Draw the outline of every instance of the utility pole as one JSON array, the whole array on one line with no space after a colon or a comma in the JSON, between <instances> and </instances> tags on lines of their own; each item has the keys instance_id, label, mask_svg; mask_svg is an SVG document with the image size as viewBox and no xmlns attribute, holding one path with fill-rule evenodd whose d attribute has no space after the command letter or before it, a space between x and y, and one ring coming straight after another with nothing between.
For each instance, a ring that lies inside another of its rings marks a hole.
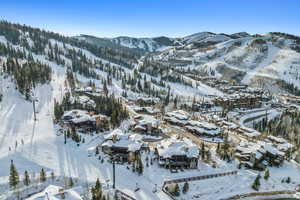
<instances>
[{"instance_id":1,"label":"utility pole","mask_svg":"<svg viewBox=\"0 0 300 200\"><path fill-rule=\"evenodd\" d=\"M2 101L3 95L3 86L4 88L3 83L3 68L1 68L0 71L0 103ZM0 111L2 108L2 106L0 106Z\"/></svg>"},{"instance_id":2,"label":"utility pole","mask_svg":"<svg viewBox=\"0 0 300 200\"><path fill-rule=\"evenodd\" d=\"M36 118L36 109L35 104L36 98L34 92L32 92L32 99L33 107L34 117L34 121L38 120Z\"/></svg>"},{"instance_id":3,"label":"utility pole","mask_svg":"<svg viewBox=\"0 0 300 200\"><path fill-rule=\"evenodd\" d=\"M115 189L115 159L114 157L112 161L113 167L113 189Z\"/></svg>"},{"instance_id":4,"label":"utility pole","mask_svg":"<svg viewBox=\"0 0 300 200\"><path fill-rule=\"evenodd\" d=\"M38 120L36 118L35 104L35 98L33 101L33 105L34 117L34 121Z\"/></svg>"}]
</instances>

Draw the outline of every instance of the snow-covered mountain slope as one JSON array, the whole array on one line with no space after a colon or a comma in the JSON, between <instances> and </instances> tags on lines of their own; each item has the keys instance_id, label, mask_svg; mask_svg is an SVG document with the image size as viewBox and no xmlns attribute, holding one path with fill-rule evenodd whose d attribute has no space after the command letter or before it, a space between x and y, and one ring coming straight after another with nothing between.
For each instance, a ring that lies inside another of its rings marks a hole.
<instances>
[{"instance_id":1,"label":"snow-covered mountain slope","mask_svg":"<svg viewBox=\"0 0 300 200\"><path fill-rule=\"evenodd\" d=\"M134 70L125 66L117 60L102 56L101 50L83 43L77 43L71 38L61 38L56 35L45 33L22 27L18 28L14 25L9 25L17 31L16 38L3 32L0 37L0 72L5 71L0 75L1 91L3 97L0 103L0 189L0 199L14 199L15 195L8 185L9 167L12 159L22 180L25 169L29 172L32 180L37 179L39 172L43 168L49 177L50 173L54 172L56 177L75 177L79 179L80 183L89 184L93 182L98 178L104 183L108 179L112 180L112 168L109 162L102 163L97 159L88 157L88 149L97 146L103 135L84 135L86 143L79 145L72 142L64 143L63 135L59 135L58 126L54 122L54 102L61 102L65 93L70 91L70 85L68 81L68 76L70 69L76 78L76 86L85 85L91 82L101 88L104 80L108 78L110 72L115 71L116 75L111 74L111 83L108 87L110 92L119 98L123 91L120 77L132 75ZM161 183L156 177L149 180L148 176L134 176L128 183L128 170L121 165L117 167L118 177L116 183L118 187L133 195L138 199L152 200L167 199L162 192L152 193L154 186ZM28 88L34 95L36 102L37 119L35 122L32 102L25 99L25 95L18 91L17 76L10 73L11 69L16 75L22 67L23 62L30 62L30 70L39 63L45 64L51 68L51 79L45 83L36 83L34 87ZM136 183L140 183L141 190L135 194ZM128 89L128 95L135 93ZM39 191L42 187L36 187L35 191ZM30 43L24 42L18 38L24 39ZM120 53L115 55L122 56L127 56ZM136 92L136 96L143 94ZM18 188L21 192L25 188ZM23 28L29 31L24 33Z\"/></svg>"},{"instance_id":2,"label":"snow-covered mountain slope","mask_svg":"<svg viewBox=\"0 0 300 200\"><path fill-rule=\"evenodd\" d=\"M114 43L130 48L142 49L146 51L152 52L162 47L165 47L154 40L150 38L140 38L122 37L118 37L116 38L111 39Z\"/></svg>"},{"instance_id":3,"label":"snow-covered mountain slope","mask_svg":"<svg viewBox=\"0 0 300 200\"><path fill-rule=\"evenodd\" d=\"M175 46L179 44L176 40L176 39L171 38L162 36L160 37L148 38L138 38L123 36L112 38L100 38L92 36L85 35L81 35L79 36L73 37L79 40L84 40L86 41L100 46L114 48L127 48L127 50L134 50L140 52L138 53L142 53L160 51L170 46Z\"/></svg>"},{"instance_id":4,"label":"snow-covered mountain slope","mask_svg":"<svg viewBox=\"0 0 300 200\"><path fill-rule=\"evenodd\" d=\"M299 49L300 45L299 38L294 36L278 33L270 33L260 36L261 35L251 36L246 33L239 33L229 36L220 34L218 35L212 33L204 32L186 37L182 39L183 45L179 47L168 49L157 54L154 57L155 61L168 62L174 66L186 67L186 69L194 69L211 73L210 75L221 77L228 80L234 80L246 84L254 84L258 85L276 82L282 84L282 82L293 84L300 89L300 53Z\"/></svg>"}]
</instances>

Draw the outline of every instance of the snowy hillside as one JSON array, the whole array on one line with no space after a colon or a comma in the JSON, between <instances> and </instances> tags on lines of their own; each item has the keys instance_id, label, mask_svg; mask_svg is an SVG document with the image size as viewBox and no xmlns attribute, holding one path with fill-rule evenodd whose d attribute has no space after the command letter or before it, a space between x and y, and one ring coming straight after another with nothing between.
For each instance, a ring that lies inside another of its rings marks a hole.
<instances>
[{"instance_id":1,"label":"snowy hillside","mask_svg":"<svg viewBox=\"0 0 300 200\"><path fill-rule=\"evenodd\" d=\"M191 184L191 192L183 195L183 199L216 199L253 191L251 185L260 172L239 167L238 162L234 159L226 161L219 153L219 143L225 143L223 150L247 140L247 136L229 132L229 126L252 125L263 117L280 115L281 110L261 108L245 110L237 108L234 112L227 115L226 106L214 104L216 99L238 96L239 89L235 95L231 95L223 88L216 86L217 82L229 87L238 88L233 82L258 86L281 91L289 88L282 83L290 83L300 88L300 39L294 36L277 33L253 36L243 32L230 35L203 32L175 39L165 37L149 38L139 38L121 37L110 39L99 39L89 36L69 37L21 25L0 21L0 193L0 199L14 200L18 194L21 199L59 199L64 188L65 199L91 199L82 197L89 193L98 177L101 182L103 190L111 191L113 176L113 165L116 161L116 184L118 190L139 200L170 200L168 194L162 191L167 181L183 178L214 175L216 179L196 181ZM270 167L271 179L262 181L262 191L287 190L294 190L300 180L298 164L286 159L280 167ZM184 156L191 146L197 153L188 159L179 160L179 163L189 161L188 167L172 169L165 161L170 157L157 157L159 142L166 150L166 155ZM130 154L127 159L115 160L111 148L114 144L117 148L116 155ZM13 184L12 165L18 171L21 182ZM188 130L206 132L220 134L216 138L209 135L204 137ZM215 174L235 171L234 176L220 177ZM260 89L248 87L243 90L252 94ZM29 187L25 183L27 171L32 182ZM292 182L282 185L286 177L292 177ZM259 101L261 107L272 103L270 98L265 105ZM241 127L247 130L251 133L252 129L248 127ZM43 171L47 180L41 180ZM209 191L198 190L200 186ZM235 150L230 149L231 158ZM212 187L216 182L220 187ZM210 79L216 81L210 85Z\"/></svg>"},{"instance_id":2,"label":"snowy hillside","mask_svg":"<svg viewBox=\"0 0 300 200\"><path fill-rule=\"evenodd\" d=\"M182 38L180 39L182 43L187 44L189 44L195 42L221 42L226 41L232 38L229 38L231 37L221 34L217 34L209 32L199 32L201 33L196 33Z\"/></svg>"},{"instance_id":3,"label":"snowy hillside","mask_svg":"<svg viewBox=\"0 0 300 200\"><path fill-rule=\"evenodd\" d=\"M165 46L162 45L150 38L138 38L122 37L119 37L111 39L113 42L122 46L128 47L129 48L133 48L142 49L146 51L151 52L155 51L160 48Z\"/></svg>"},{"instance_id":4,"label":"snowy hillside","mask_svg":"<svg viewBox=\"0 0 300 200\"><path fill-rule=\"evenodd\" d=\"M175 39L162 36L163 37L147 38L138 38L123 36L112 38L100 38L92 36L84 35L73 37L79 40L84 40L97 45L105 47L116 48L127 48L128 52L133 50L139 53L153 52L160 51L167 48L167 47L179 45L178 41Z\"/></svg>"},{"instance_id":5,"label":"snowy hillside","mask_svg":"<svg viewBox=\"0 0 300 200\"><path fill-rule=\"evenodd\" d=\"M269 33L262 36L258 35L252 36L246 33L238 33L230 36L219 34L220 35L206 32L202 32L181 39L183 46L168 49L154 56L154 59L161 62L170 62L174 67L178 66L185 69L190 69L209 72L210 75L229 80L233 80L245 84L252 84L261 87L270 87L271 84L276 88L282 88L282 81L295 86L300 87L299 75L300 63L299 38L288 35L276 33Z\"/></svg>"},{"instance_id":6,"label":"snowy hillside","mask_svg":"<svg viewBox=\"0 0 300 200\"><path fill-rule=\"evenodd\" d=\"M300 53L300 46L299 37L281 33L269 33L262 35L251 35L245 32L241 32L233 34L220 34L209 32L200 32L185 37L173 39L165 37L151 38L142 38L120 37L110 39L114 44L132 49L139 49L146 52L153 52L147 57L151 57L157 61L178 68L178 67L197 71L206 72L210 75L227 80L233 80L239 83L248 84L260 87L264 87L272 91L293 91L292 87L300 87L299 77Z\"/></svg>"}]
</instances>

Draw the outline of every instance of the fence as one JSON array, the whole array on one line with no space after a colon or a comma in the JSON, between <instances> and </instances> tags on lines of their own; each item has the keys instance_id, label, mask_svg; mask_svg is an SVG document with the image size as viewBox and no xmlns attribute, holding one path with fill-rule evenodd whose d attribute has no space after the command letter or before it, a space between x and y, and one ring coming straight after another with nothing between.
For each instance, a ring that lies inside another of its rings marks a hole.
<instances>
[{"instance_id":1,"label":"fence","mask_svg":"<svg viewBox=\"0 0 300 200\"><path fill-rule=\"evenodd\" d=\"M162 191L167 195L173 200L177 200L166 190L165 185L170 184L186 182L193 181L208 179L213 178L227 176L231 175L235 175L239 172L237 171L229 171L231 172L220 173L207 175L191 177L187 178L183 178L170 180L164 181L162 188Z\"/></svg>"},{"instance_id":2,"label":"fence","mask_svg":"<svg viewBox=\"0 0 300 200\"><path fill-rule=\"evenodd\" d=\"M116 194L119 195L120 195L121 200L136 200L136 199L121 191L117 189L116 190Z\"/></svg>"},{"instance_id":3,"label":"fence","mask_svg":"<svg viewBox=\"0 0 300 200\"><path fill-rule=\"evenodd\" d=\"M167 184L172 184L186 182L201 180L213 178L219 177L233 175L235 175L239 172L237 171L232 171L228 172L214 174L206 175L191 177L187 178L183 178L170 180L164 181L163 187L164 186Z\"/></svg>"},{"instance_id":4,"label":"fence","mask_svg":"<svg viewBox=\"0 0 300 200\"><path fill-rule=\"evenodd\" d=\"M262 196L270 196L277 195L288 194L293 195L291 194L296 194L296 191L286 190L282 190L284 191L278 191L262 192L255 192L243 194L236 195L228 198L222 199L220 200L236 200L249 197Z\"/></svg>"}]
</instances>

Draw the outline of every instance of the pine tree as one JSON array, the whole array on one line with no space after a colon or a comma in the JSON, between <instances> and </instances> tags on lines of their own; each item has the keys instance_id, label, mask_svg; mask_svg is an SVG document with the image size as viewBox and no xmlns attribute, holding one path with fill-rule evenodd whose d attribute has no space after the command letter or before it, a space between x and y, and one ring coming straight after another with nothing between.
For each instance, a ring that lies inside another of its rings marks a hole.
<instances>
[{"instance_id":1,"label":"pine tree","mask_svg":"<svg viewBox=\"0 0 300 200\"><path fill-rule=\"evenodd\" d=\"M180 185L176 184L174 190L174 195L176 196L180 196L180 191L179 186Z\"/></svg>"},{"instance_id":2,"label":"pine tree","mask_svg":"<svg viewBox=\"0 0 300 200\"><path fill-rule=\"evenodd\" d=\"M92 200L101 200L102 194L102 188L101 184L99 180L99 178L97 178L94 188L93 186L91 190L92 196Z\"/></svg>"},{"instance_id":3,"label":"pine tree","mask_svg":"<svg viewBox=\"0 0 300 200\"><path fill-rule=\"evenodd\" d=\"M61 105L57 102L55 100L54 105L54 115L56 120L59 120L63 114L63 112L62 105Z\"/></svg>"},{"instance_id":4,"label":"pine tree","mask_svg":"<svg viewBox=\"0 0 300 200\"><path fill-rule=\"evenodd\" d=\"M108 90L106 81L105 82L104 80L103 89L105 96L108 96Z\"/></svg>"},{"instance_id":5,"label":"pine tree","mask_svg":"<svg viewBox=\"0 0 300 200\"><path fill-rule=\"evenodd\" d=\"M218 141L216 152L219 153L220 149L220 143Z\"/></svg>"},{"instance_id":6,"label":"pine tree","mask_svg":"<svg viewBox=\"0 0 300 200\"><path fill-rule=\"evenodd\" d=\"M44 169L42 168L40 172L40 180L41 182L45 182L46 180L46 175Z\"/></svg>"},{"instance_id":7,"label":"pine tree","mask_svg":"<svg viewBox=\"0 0 300 200\"><path fill-rule=\"evenodd\" d=\"M252 188L257 191L259 190L260 184L260 180L261 176L258 174L254 181L253 185L252 183Z\"/></svg>"},{"instance_id":8,"label":"pine tree","mask_svg":"<svg viewBox=\"0 0 300 200\"><path fill-rule=\"evenodd\" d=\"M204 160L205 158L205 146L203 142L201 145L201 159Z\"/></svg>"},{"instance_id":9,"label":"pine tree","mask_svg":"<svg viewBox=\"0 0 300 200\"><path fill-rule=\"evenodd\" d=\"M28 173L26 169L24 173L24 178L23 182L25 186L28 186L30 183L30 178Z\"/></svg>"},{"instance_id":10,"label":"pine tree","mask_svg":"<svg viewBox=\"0 0 300 200\"><path fill-rule=\"evenodd\" d=\"M19 183L19 176L17 170L14 165L13 160L11 160L10 170L9 183L10 187L16 188L16 187Z\"/></svg>"},{"instance_id":11,"label":"pine tree","mask_svg":"<svg viewBox=\"0 0 300 200\"><path fill-rule=\"evenodd\" d=\"M140 156L139 155L137 162L137 171L139 175L142 175L143 173L143 169L144 169L142 161Z\"/></svg>"},{"instance_id":12,"label":"pine tree","mask_svg":"<svg viewBox=\"0 0 300 200\"><path fill-rule=\"evenodd\" d=\"M189 188L189 186L188 182L185 182L183 188L183 192L184 194L188 192Z\"/></svg>"},{"instance_id":13,"label":"pine tree","mask_svg":"<svg viewBox=\"0 0 300 200\"><path fill-rule=\"evenodd\" d=\"M267 168L264 175L264 179L267 180L268 180L268 179L270 175L269 170Z\"/></svg>"},{"instance_id":14,"label":"pine tree","mask_svg":"<svg viewBox=\"0 0 300 200\"><path fill-rule=\"evenodd\" d=\"M72 177L71 178L70 176L68 185L71 189L74 185L74 183Z\"/></svg>"},{"instance_id":15,"label":"pine tree","mask_svg":"<svg viewBox=\"0 0 300 200\"><path fill-rule=\"evenodd\" d=\"M51 180L54 181L55 177L55 175L53 171L51 173Z\"/></svg>"},{"instance_id":16,"label":"pine tree","mask_svg":"<svg viewBox=\"0 0 300 200\"><path fill-rule=\"evenodd\" d=\"M170 101L170 87L168 87L168 91L167 95L165 99L165 105L168 105Z\"/></svg>"},{"instance_id":17,"label":"pine tree","mask_svg":"<svg viewBox=\"0 0 300 200\"><path fill-rule=\"evenodd\" d=\"M64 144L68 143L67 142L67 136L65 132L64 134Z\"/></svg>"},{"instance_id":18,"label":"pine tree","mask_svg":"<svg viewBox=\"0 0 300 200\"><path fill-rule=\"evenodd\" d=\"M177 95L174 99L174 109L177 109L178 98Z\"/></svg>"}]
</instances>

